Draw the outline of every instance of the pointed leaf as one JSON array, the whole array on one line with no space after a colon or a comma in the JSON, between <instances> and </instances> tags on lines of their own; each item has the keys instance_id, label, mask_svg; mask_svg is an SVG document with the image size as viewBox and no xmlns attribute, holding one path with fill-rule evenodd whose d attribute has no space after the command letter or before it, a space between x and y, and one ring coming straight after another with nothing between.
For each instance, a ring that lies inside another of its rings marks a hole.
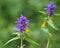
<instances>
[{"instance_id":1,"label":"pointed leaf","mask_svg":"<svg viewBox=\"0 0 60 48\"><path fill-rule=\"evenodd\" d=\"M15 33L11 33L16 35L20 33L17 32Z\"/></svg>"},{"instance_id":2,"label":"pointed leaf","mask_svg":"<svg viewBox=\"0 0 60 48\"><path fill-rule=\"evenodd\" d=\"M49 32L47 28L41 28L42 31L46 33L50 33Z\"/></svg>"},{"instance_id":3,"label":"pointed leaf","mask_svg":"<svg viewBox=\"0 0 60 48\"><path fill-rule=\"evenodd\" d=\"M25 38L25 40L32 44L34 44L40 46L39 44L30 38Z\"/></svg>"},{"instance_id":4,"label":"pointed leaf","mask_svg":"<svg viewBox=\"0 0 60 48\"><path fill-rule=\"evenodd\" d=\"M26 34L25 39L26 41L32 44L34 44L40 46L38 43L33 40Z\"/></svg>"},{"instance_id":5,"label":"pointed leaf","mask_svg":"<svg viewBox=\"0 0 60 48\"><path fill-rule=\"evenodd\" d=\"M43 14L47 14L43 11L37 11ZM57 13L53 15L60 16L60 14Z\"/></svg>"},{"instance_id":6,"label":"pointed leaf","mask_svg":"<svg viewBox=\"0 0 60 48\"><path fill-rule=\"evenodd\" d=\"M53 15L60 16L60 14L55 14Z\"/></svg>"},{"instance_id":7,"label":"pointed leaf","mask_svg":"<svg viewBox=\"0 0 60 48\"><path fill-rule=\"evenodd\" d=\"M4 44L4 46L15 40L20 39L20 37L16 36L18 37L15 37L11 39Z\"/></svg>"},{"instance_id":8,"label":"pointed leaf","mask_svg":"<svg viewBox=\"0 0 60 48\"><path fill-rule=\"evenodd\" d=\"M48 40L50 40L52 35L48 30L47 28L40 28L44 31L43 32L47 33L48 37Z\"/></svg>"},{"instance_id":9,"label":"pointed leaf","mask_svg":"<svg viewBox=\"0 0 60 48\"><path fill-rule=\"evenodd\" d=\"M46 13L42 11L37 11L43 14L47 14Z\"/></svg>"},{"instance_id":10,"label":"pointed leaf","mask_svg":"<svg viewBox=\"0 0 60 48\"><path fill-rule=\"evenodd\" d=\"M52 21L53 20L48 20L47 22L50 26L56 30L58 30L54 25Z\"/></svg>"},{"instance_id":11,"label":"pointed leaf","mask_svg":"<svg viewBox=\"0 0 60 48\"><path fill-rule=\"evenodd\" d=\"M50 31L46 28L41 28L42 31L48 34L48 36L51 36L51 33L48 32Z\"/></svg>"}]
</instances>

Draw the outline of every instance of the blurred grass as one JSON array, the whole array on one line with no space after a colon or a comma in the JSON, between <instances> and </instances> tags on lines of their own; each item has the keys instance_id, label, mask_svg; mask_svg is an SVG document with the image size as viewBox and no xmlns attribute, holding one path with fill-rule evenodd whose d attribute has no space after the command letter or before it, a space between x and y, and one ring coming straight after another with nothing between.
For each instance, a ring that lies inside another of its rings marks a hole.
<instances>
[{"instance_id":1,"label":"blurred grass","mask_svg":"<svg viewBox=\"0 0 60 48\"><path fill-rule=\"evenodd\" d=\"M30 34L28 35L32 35L31 36L34 40L40 44L40 47L36 46L37 45L32 45L25 41L23 41L27 43L25 44L27 44L25 48L45 48L46 46L47 41L47 37L46 33L42 32L40 29L40 27L42 23L44 17L48 17L47 16L38 12L39 11L44 11L45 5L53 1L56 5L57 6L57 10L56 8L55 13L60 13L59 9L60 11L60 0L0 0L0 48L19 48L16 46L20 45L20 40L14 41L7 45L8 46L3 47L3 44L10 39L15 36L14 34L14 36L10 33L15 32L13 29L15 25L15 22L18 17L20 17L20 14L22 14L26 16L30 21L29 27L30 31ZM60 34L60 16L53 16L53 21L55 25L59 30L59 31L54 30L54 29L49 26L49 29L53 36L52 39L50 43L50 48L60 48L60 36L59 38Z\"/></svg>"}]
</instances>

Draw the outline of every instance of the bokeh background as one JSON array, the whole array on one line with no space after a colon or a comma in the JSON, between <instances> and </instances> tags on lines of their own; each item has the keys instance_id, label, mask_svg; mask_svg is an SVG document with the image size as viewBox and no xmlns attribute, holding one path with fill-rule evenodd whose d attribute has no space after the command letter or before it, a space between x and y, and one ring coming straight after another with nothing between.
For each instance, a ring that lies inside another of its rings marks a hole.
<instances>
[{"instance_id":1,"label":"bokeh background","mask_svg":"<svg viewBox=\"0 0 60 48\"><path fill-rule=\"evenodd\" d=\"M3 44L9 40L10 39L16 36L17 35L12 35L13 32L15 32L13 29L15 25L15 23L17 19L18 18L19 18L21 14L25 15L30 21L29 26L30 31L29 35L33 38L33 40L40 44L40 47L33 44L31 44L26 41L23 42L26 44L25 48L45 48L47 43L47 34L42 31L41 31L40 27L43 21L44 17L47 17L47 15L45 15L39 12L40 11L46 11L44 9L46 5L47 4L51 2L54 2L57 7L55 11L55 13L56 13L60 14L60 0L0 0L0 48L18 48L17 46L21 45L20 44L20 40L17 40L12 42L4 47L3 46ZM60 17L59 15L57 16L53 16L53 20L52 18L54 25L55 23L55 25L59 30L59 31L54 30L54 29L49 26L49 30L52 34L52 38L50 42L50 48L60 48Z\"/></svg>"}]
</instances>

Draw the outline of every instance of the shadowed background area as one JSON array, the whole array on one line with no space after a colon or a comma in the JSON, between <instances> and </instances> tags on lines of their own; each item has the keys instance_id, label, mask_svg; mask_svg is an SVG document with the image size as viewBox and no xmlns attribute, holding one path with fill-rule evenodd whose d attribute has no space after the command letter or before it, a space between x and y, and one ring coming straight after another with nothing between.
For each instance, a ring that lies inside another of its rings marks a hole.
<instances>
[{"instance_id":1,"label":"shadowed background area","mask_svg":"<svg viewBox=\"0 0 60 48\"><path fill-rule=\"evenodd\" d=\"M41 25L43 21L44 17L47 17L47 15L45 15L39 12L40 11L46 11L44 9L46 5L47 4L51 2L54 2L57 7L55 11L55 13L56 13L60 14L60 10L59 12L60 8L60 0L0 0L0 48L18 48L18 47L20 44L20 40L18 40L14 41L7 45L3 47L3 44L9 40L10 39L16 36L17 35L12 35L13 32L15 32L13 28L14 28L16 20L18 19L16 18L19 18L21 14L25 15L28 19L29 21L30 19L29 27L30 31L29 35L33 38L33 40L39 43L40 45L40 47L29 43L26 41L24 41L24 44L26 44L25 48L45 48L47 43L47 34L43 32L42 31L40 28ZM54 30L54 29L49 26L49 30L52 34L52 38L50 42L50 48L60 48L60 18L59 14L57 17L56 15L52 17L54 18L52 19L54 24L59 30L59 31Z\"/></svg>"}]
</instances>

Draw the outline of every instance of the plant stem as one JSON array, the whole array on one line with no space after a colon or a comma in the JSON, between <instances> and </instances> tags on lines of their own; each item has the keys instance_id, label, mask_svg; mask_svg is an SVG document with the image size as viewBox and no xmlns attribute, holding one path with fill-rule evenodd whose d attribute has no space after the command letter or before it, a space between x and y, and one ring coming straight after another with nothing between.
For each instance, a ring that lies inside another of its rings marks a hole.
<instances>
[{"instance_id":1,"label":"plant stem","mask_svg":"<svg viewBox=\"0 0 60 48\"><path fill-rule=\"evenodd\" d=\"M23 41L21 37L21 48L23 48Z\"/></svg>"},{"instance_id":2,"label":"plant stem","mask_svg":"<svg viewBox=\"0 0 60 48\"><path fill-rule=\"evenodd\" d=\"M49 40L48 40L46 48L49 48Z\"/></svg>"},{"instance_id":3,"label":"plant stem","mask_svg":"<svg viewBox=\"0 0 60 48\"><path fill-rule=\"evenodd\" d=\"M23 48L23 42L22 33L20 34L21 38L21 44L20 48Z\"/></svg>"}]
</instances>

